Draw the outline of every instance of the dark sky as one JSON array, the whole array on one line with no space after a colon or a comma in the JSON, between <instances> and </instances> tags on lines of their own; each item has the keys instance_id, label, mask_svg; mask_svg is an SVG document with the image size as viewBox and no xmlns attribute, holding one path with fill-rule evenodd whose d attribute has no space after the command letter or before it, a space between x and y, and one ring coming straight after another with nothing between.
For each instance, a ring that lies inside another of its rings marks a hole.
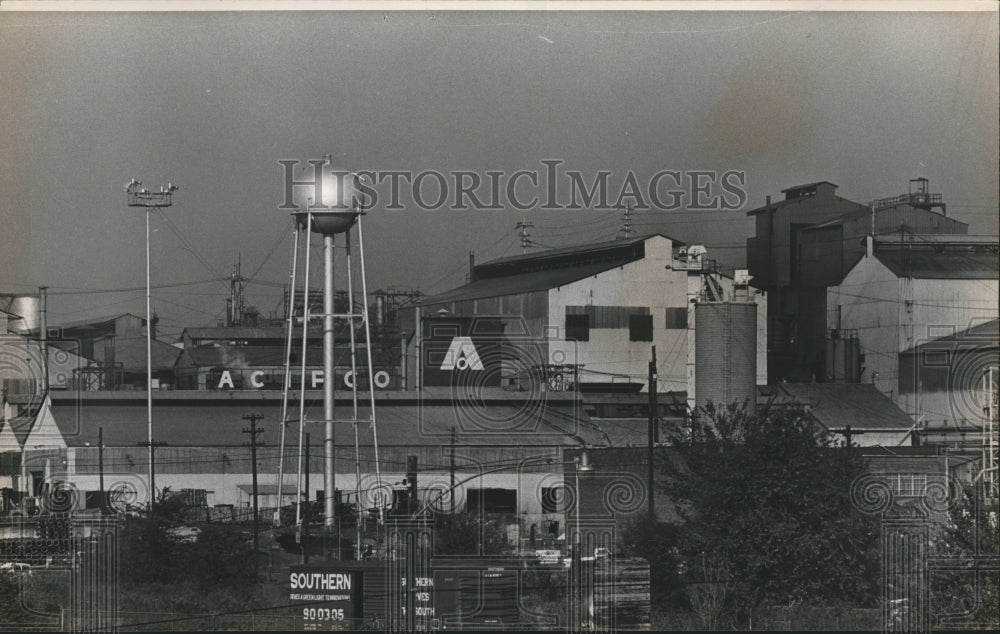
<instances>
[{"instance_id":1,"label":"dark sky","mask_svg":"<svg viewBox=\"0 0 1000 634\"><path fill-rule=\"evenodd\" d=\"M948 213L971 224L970 233L997 233L998 177L998 13L563 12L0 13L0 291L30 292L42 284L50 286L52 323L126 311L144 314L143 292L97 293L78 290L143 287L144 227L141 211L127 207L122 185L134 176L153 188L172 182L181 185L165 221L152 217L153 284L188 282L227 276L241 253L244 274L257 273L248 298L266 314L277 310L289 263L290 219L279 209L283 189L279 159L309 160L330 153L338 164L354 170L542 170L542 159L562 159L563 167L592 175L607 169L618 184L629 169L646 179L659 170L744 170L748 205L739 211L652 211L636 215L635 228L706 244L712 254L731 265L743 264L743 243L752 230L744 212L793 184L830 179L844 197L861 202L907 192L909 179L923 175L948 203ZM523 216L534 222L533 239L551 247L614 238L620 222L616 211L416 210L370 209L365 226L370 291L384 285L440 292L463 282L471 249L480 261L520 252L514 226ZM154 291L154 306L167 332L220 319L229 285L216 281Z\"/></svg>"}]
</instances>

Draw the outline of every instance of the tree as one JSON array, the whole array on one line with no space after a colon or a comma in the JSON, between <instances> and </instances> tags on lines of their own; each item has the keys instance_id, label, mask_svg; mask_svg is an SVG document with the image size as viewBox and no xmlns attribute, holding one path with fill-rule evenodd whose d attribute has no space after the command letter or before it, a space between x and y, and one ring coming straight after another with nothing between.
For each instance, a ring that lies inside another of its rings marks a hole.
<instances>
[{"instance_id":1,"label":"tree","mask_svg":"<svg viewBox=\"0 0 1000 634\"><path fill-rule=\"evenodd\" d=\"M257 580L257 564L260 557L239 533L230 528L216 525L205 525L194 544L186 544L184 555L188 562L187 570L190 578L196 581L202 589L225 587L238 589L253 585Z\"/></svg>"},{"instance_id":2,"label":"tree","mask_svg":"<svg viewBox=\"0 0 1000 634\"><path fill-rule=\"evenodd\" d=\"M618 539L616 556L626 558L635 557L647 560L650 568L650 588L651 598L654 603L679 608L688 608L690 605L681 576L681 563L679 547L680 526L657 520L651 520L647 514L641 514L625 525Z\"/></svg>"},{"instance_id":3,"label":"tree","mask_svg":"<svg viewBox=\"0 0 1000 634\"><path fill-rule=\"evenodd\" d=\"M997 628L1000 624L1000 577L993 566L985 565L984 559L1000 555L1000 524L998 520L997 500L985 494L983 482L975 486L967 485L960 491L957 501L950 506L946 525L932 538L931 551L934 556L950 558L952 566L931 576L931 597L935 614L949 621L951 625L972 625L976 627Z\"/></svg>"},{"instance_id":4,"label":"tree","mask_svg":"<svg viewBox=\"0 0 1000 634\"><path fill-rule=\"evenodd\" d=\"M485 555L503 554L509 550L504 526L497 521L488 519L481 522L479 518L470 514L461 513L450 515L440 515L434 518L434 554L439 555L476 555L481 552Z\"/></svg>"},{"instance_id":5,"label":"tree","mask_svg":"<svg viewBox=\"0 0 1000 634\"><path fill-rule=\"evenodd\" d=\"M759 608L821 599L825 602L869 603L878 597L878 520L860 513L850 502L851 482L864 472L864 464L856 451L834 447L829 433L801 413L764 407L753 414L744 407L716 408L711 404L691 417L687 425L672 435L670 446L661 450L657 462L661 482L684 520L678 547L691 604L704 607L703 619L716 628L724 611L735 626L750 625Z\"/></svg>"},{"instance_id":6,"label":"tree","mask_svg":"<svg viewBox=\"0 0 1000 634\"><path fill-rule=\"evenodd\" d=\"M136 518L128 518L123 525L120 537L122 579L127 583L194 584L203 589L223 587L240 590L257 581L256 564L259 556L233 526L203 525L195 542L184 542L170 530L184 524L185 503L178 495L166 498L156 505L151 514Z\"/></svg>"}]
</instances>

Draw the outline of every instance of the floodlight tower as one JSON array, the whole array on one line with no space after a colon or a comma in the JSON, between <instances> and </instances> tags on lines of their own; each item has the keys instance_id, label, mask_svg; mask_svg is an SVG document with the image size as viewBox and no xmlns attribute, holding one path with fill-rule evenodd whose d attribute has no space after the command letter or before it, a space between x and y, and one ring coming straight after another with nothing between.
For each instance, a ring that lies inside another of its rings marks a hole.
<instances>
[{"instance_id":1,"label":"floodlight tower","mask_svg":"<svg viewBox=\"0 0 1000 634\"><path fill-rule=\"evenodd\" d=\"M161 185L159 192L151 192L142 186L141 182L133 178L124 187L127 197L127 206L144 208L146 212L145 216L146 292L147 404L147 435L148 461L149 506L151 510L155 497L155 473L154 469L155 453L155 445L153 437L152 391L151 349L152 331L150 280L150 213L153 209L170 207L172 203L172 193L180 188L170 182L165 190Z\"/></svg>"},{"instance_id":2,"label":"floodlight tower","mask_svg":"<svg viewBox=\"0 0 1000 634\"><path fill-rule=\"evenodd\" d=\"M374 384L368 304L363 299L360 313L356 312L353 300L353 280L355 273L352 261L351 229L356 227L360 264L359 270L363 298L367 298L363 240L360 218L364 213L359 200L360 183L356 174L329 169L329 156L322 161L310 161L315 171L311 187L313 196L305 199L304 207L297 202L293 215L296 221L295 233L306 232L303 292L303 328L299 419L299 491L302 485L302 441L307 423L324 422L324 522L327 527L335 526L335 425L351 423L355 434L356 472L360 483L360 452L358 423L371 423L376 473L381 491L373 389ZM306 367L310 319L322 316L323 366L323 419L307 421L305 413ZM346 382L352 394L352 413L350 417L336 418L334 405L335 377L335 324L337 319L346 319L349 324L351 380ZM310 313L310 244L313 233L321 234L323 242L324 285L322 314L314 315ZM347 293L349 304L345 313L336 313L334 268L335 240L340 233L345 235ZM370 399L369 418L359 419L359 381L357 375L357 350L356 333L359 323L364 326L365 348L367 359L367 385ZM292 277L292 298L295 293L295 268L293 264ZM293 310L289 310L288 329L293 327ZM359 515L362 511L360 497L357 501ZM296 522L301 522L301 515L297 512Z\"/></svg>"}]
</instances>

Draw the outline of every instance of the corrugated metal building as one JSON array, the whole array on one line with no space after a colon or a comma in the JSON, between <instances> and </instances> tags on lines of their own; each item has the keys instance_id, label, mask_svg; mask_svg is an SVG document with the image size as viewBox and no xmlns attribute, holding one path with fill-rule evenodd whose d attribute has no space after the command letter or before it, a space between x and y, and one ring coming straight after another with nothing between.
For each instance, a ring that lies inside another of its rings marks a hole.
<instances>
[{"instance_id":1,"label":"corrugated metal building","mask_svg":"<svg viewBox=\"0 0 1000 634\"><path fill-rule=\"evenodd\" d=\"M542 381L547 389L561 389L550 380L554 371L569 385L579 384L583 390L646 389L651 345L658 350L658 388L661 392L685 390L694 399L695 300L725 301L732 298L735 282L706 257L704 248L690 247L665 235L655 234L635 238L551 250L529 255L502 258L472 267L467 285L420 301L419 318L412 316L413 327L421 336L412 338L407 356L413 365L407 375L420 377L424 385L445 385L463 371L468 375L481 369L495 382L516 389L536 389L534 382ZM536 374L520 385L508 370L518 365L517 356L522 358L522 366L544 366L550 374ZM465 355L491 343L495 344L469 368L452 366L456 360L466 364ZM765 382L765 350L759 347L756 379ZM766 302L760 294L753 296L763 314Z\"/></svg>"},{"instance_id":2,"label":"corrugated metal building","mask_svg":"<svg viewBox=\"0 0 1000 634\"><path fill-rule=\"evenodd\" d=\"M466 403L447 390L428 389L421 392L379 392L376 403L382 483L385 488L403 490L410 456L417 458L419 488L429 501L450 487L452 462L456 476L455 510L474 508L519 518L526 530L562 520L563 452L566 448L605 444L611 440L598 426L591 424L576 394L548 394L541 400L497 390L478 394L475 403ZM154 437L167 443L156 449L156 488L193 492L209 506L251 507L252 466L244 413L260 412L263 434L257 456L262 508L277 506L281 405L280 392L236 391L224 394L189 390L158 393L154 402ZM57 481L80 492L80 502L100 487L98 432L103 429L105 488L127 489L137 505L148 499L147 484L146 405L143 393L115 392L60 393L1 429L0 440L9 451L24 456L18 473L5 474L0 482L33 495ZM355 433L349 424L337 427L336 466L337 489L343 501L371 501L376 492L375 457L370 427L360 424L357 437L360 459L355 460ZM282 504L295 500L298 444L297 424L287 426ZM307 422L311 434L310 497L324 497L321 427ZM323 396L317 391L306 392L306 418L321 417ZM338 393L337 413L351 410L350 396ZM368 407L361 407L358 415L367 417ZM438 503L450 507L450 497ZM291 403L297 416L298 401Z\"/></svg>"},{"instance_id":3,"label":"corrugated metal building","mask_svg":"<svg viewBox=\"0 0 1000 634\"><path fill-rule=\"evenodd\" d=\"M947 443L954 446L976 449L982 447L984 428L988 430L987 417L990 411L989 398L996 399L998 370L1000 366L1000 319L991 319L955 333L920 343L899 353L899 375L898 388L901 406L920 415L919 432L924 443Z\"/></svg>"},{"instance_id":4,"label":"corrugated metal building","mask_svg":"<svg viewBox=\"0 0 1000 634\"><path fill-rule=\"evenodd\" d=\"M867 235L898 235L900 231L911 233L965 235L968 231L968 224L946 216L941 195L927 193L927 179L913 179L910 193L868 204L860 204L836 195L837 185L826 181L805 184L782 190L786 198L746 212L755 218L755 235L747 240L747 262L755 285L768 291L768 376L771 383L780 380L798 381L857 380L849 372L842 375L829 375L836 366L826 360L829 337L826 320L826 287L838 284L864 254L863 237Z\"/></svg>"},{"instance_id":5,"label":"corrugated metal building","mask_svg":"<svg viewBox=\"0 0 1000 634\"><path fill-rule=\"evenodd\" d=\"M998 281L1000 277L1000 259L997 240L970 240L962 236L950 241L943 238L924 240L919 236L908 236L902 241L887 238L867 239L867 254L856 264L839 285L828 288L828 327L837 331L857 333L864 364L861 381L873 384L915 418L923 414L934 419L949 418L951 414L926 409L915 396L917 390L910 385L901 396L900 354L934 340L956 335L982 322L996 319L998 315Z\"/></svg>"}]
</instances>

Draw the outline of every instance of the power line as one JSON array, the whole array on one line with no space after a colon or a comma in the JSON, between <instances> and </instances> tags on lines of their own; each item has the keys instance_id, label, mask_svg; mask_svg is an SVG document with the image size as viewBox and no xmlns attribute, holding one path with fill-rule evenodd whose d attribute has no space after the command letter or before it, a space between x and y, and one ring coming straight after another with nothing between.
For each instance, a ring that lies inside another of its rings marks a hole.
<instances>
[{"instance_id":1,"label":"power line","mask_svg":"<svg viewBox=\"0 0 1000 634\"><path fill-rule=\"evenodd\" d=\"M116 293L145 292L146 288L144 285L139 287L101 288L71 287L49 287L52 288L63 288L71 290L57 291L49 291L48 295L52 296L56 295L61 296ZM160 289L193 286L215 282L225 281L229 278L206 278L208 279L168 283L152 285L151 289Z\"/></svg>"}]
</instances>

